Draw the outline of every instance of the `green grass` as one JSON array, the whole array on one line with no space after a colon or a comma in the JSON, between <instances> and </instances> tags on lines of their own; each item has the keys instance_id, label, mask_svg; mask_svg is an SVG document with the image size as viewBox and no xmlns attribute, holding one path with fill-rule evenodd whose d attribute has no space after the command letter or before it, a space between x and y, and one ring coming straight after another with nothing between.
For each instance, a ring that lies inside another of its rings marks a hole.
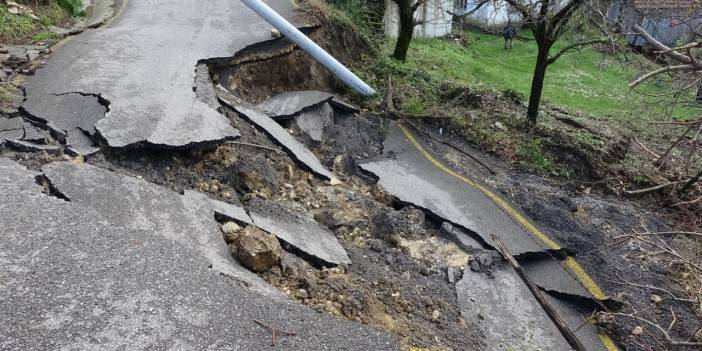
<instances>
[{"instance_id":1,"label":"green grass","mask_svg":"<svg viewBox=\"0 0 702 351\"><path fill-rule=\"evenodd\" d=\"M82 9L81 11L82 4L82 0L58 0L58 5L62 8L71 16L77 16L82 14Z\"/></svg>"},{"instance_id":2,"label":"green grass","mask_svg":"<svg viewBox=\"0 0 702 351\"><path fill-rule=\"evenodd\" d=\"M528 97L535 62L536 44L533 40L528 42L515 41L513 49L508 51L503 48L504 42L501 37L481 33L467 32L469 44L466 48L450 41L439 39L417 39L412 43L408 57L407 68L421 69L429 73L434 79L477 87L502 90L510 90ZM666 111L646 104L647 98L627 87L628 83L641 73L633 64L621 64L615 58L589 48L578 51L574 51L563 56L548 68L542 100L572 111L580 111L599 117L629 118L640 116L642 108L648 113L662 114ZM658 94L668 91L669 87L647 84L642 87L644 92ZM684 118L691 116L695 112L688 108L679 108L672 112L673 117ZM551 52L557 52L558 45Z\"/></svg>"},{"instance_id":3,"label":"green grass","mask_svg":"<svg viewBox=\"0 0 702 351\"><path fill-rule=\"evenodd\" d=\"M10 14L5 5L0 5L0 42L6 43L10 41L18 39L27 36L36 31L39 25L38 23L29 17Z\"/></svg>"},{"instance_id":4,"label":"green grass","mask_svg":"<svg viewBox=\"0 0 702 351\"><path fill-rule=\"evenodd\" d=\"M42 31L37 33L32 36L32 41L37 42L45 42L56 41L61 39L61 35L51 32Z\"/></svg>"}]
</instances>

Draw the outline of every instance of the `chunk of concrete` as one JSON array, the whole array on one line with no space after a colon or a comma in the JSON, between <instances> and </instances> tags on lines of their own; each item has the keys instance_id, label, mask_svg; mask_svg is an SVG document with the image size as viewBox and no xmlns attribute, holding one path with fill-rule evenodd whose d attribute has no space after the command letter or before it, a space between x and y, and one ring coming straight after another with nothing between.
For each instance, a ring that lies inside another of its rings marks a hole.
<instances>
[{"instance_id":1,"label":"chunk of concrete","mask_svg":"<svg viewBox=\"0 0 702 351\"><path fill-rule=\"evenodd\" d=\"M550 258L544 258L542 259L531 259L520 262L526 273L534 283L542 289L551 292L567 295L571 297L585 299L594 299L577 279L573 272L567 266L565 262Z\"/></svg>"},{"instance_id":2,"label":"chunk of concrete","mask_svg":"<svg viewBox=\"0 0 702 351\"><path fill-rule=\"evenodd\" d=\"M195 70L196 74L195 79L195 93L197 98L211 108L216 109L220 107L219 101L217 99L213 83L210 78L208 65L204 63L198 63Z\"/></svg>"},{"instance_id":3,"label":"chunk of concrete","mask_svg":"<svg viewBox=\"0 0 702 351\"><path fill-rule=\"evenodd\" d=\"M211 198L205 194L196 191L186 190L183 196L194 201L201 201L208 202L215 213L229 220L232 220L248 224L253 224L253 222L242 206L238 204L227 203L217 200Z\"/></svg>"},{"instance_id":4,"label":"chunk of concrete","mask_svg":"<svg viewBox=\"0 0 702 351\"><path fill-rule=\"evenodd\" d=\"M23 126L24 122L22 118L0 118L0 139L22 139L24 136L24 130Z\"/></svg>"},{"instance_id":5,"label":"chunk of concrete","mask_svg":"<svg viewBox=\"0 0 702 351\"><path fill-rule=\"evenodd\" d=\"M25 134L22 140L36 143L46 143L47 140L51 139L50 133L42 129L37 128L30 123L25 122L23 127Z\"/></svg>"},{"instance_id":6,"label":"chunk of concrete","mask_svg":"<svg viewBox=\"0 0 702 351\"><path fill-rule=\"evenodd\" d=\"M334 113L333 109L327 102L312 109L305 111L294 117L295 125L313 141L320 142L323 140L323 133L325 128L333 123Z\"/></svg>"},{"instance_id":7,"label":"chunk of concrete","mask_svg":"<svg viewBox=\"0 0 702 351\"><path fill-rule=\"evenodd\" d=\"M77 93L68 93L64 94L54 94L46 96L28 96L22 108L28 113L36 118L47 122L47 124L57 132L65 135L69 131L80 129L91 135L95 134L95 126L96 122L104 118L108 110L100 101L97 96L93 95Z\"/></svg>"},{"instance_id":8,"label":"chunk of concrete","mask_svg":"<svg viewBox=\"0 0 702 351\"><path fill-rule=\"evenodd\" d=\"M334 98L328 102L335 108L337 108L345 111L351 113L356 113L360 112L360 108L345 101L335 96L334 97Z\"/></svg>"},{"instance_id":9,"label":"chunk of concrete","mask_svg":"<svg viewBox=\"0 0 702 351\"><path fill-rule=\"evenodd\" d=\"M202 196L197 196L192 192L182 195L140 179L117 174L88 164L78 165L64 162L45 165L42 170L56 190L63 194L76 204L93 208L104 215L110 224L121 227L150 231L161 236L166 240L175 241L192 246L201 252L202 259L209 261L213 269L245 281L265 291L270 292L270 288L233 260L224 244L215 215L216 207L222 212L233 214L239 209L222 210L223 204Z\"/></svg>"},{"instance_id":10,"label":"chunk of concrete","mask_svg":"<svg viewBox=\"0 0 702 351\"><path fill-rule=\"evenodd\" d=\"M491 350L504 351L519 349L562 350L571 350L570 346L518 276L509 266L493 271L494 279L489 278L486 274L476 273L470 270L465 270L463 278L455 285L461 313L465 319L474 321L484 333L486 345L491 345Z\"/></svg>"},{"instance_id":11,"label":"chunk of concrete","mask_svg":"<svg viewBox=\"0 0 702 351\"><path fill-rule=\"evenodd\" d=\"M85 132L81 130L76 128L67 132L65 142L68 147L76 153L82 155L86 156L91 155L100 151L100 148L96 146L94 142Z\"/></svg>"},{"instance_id":12,"label":"chunk of concrete","mask_svg":"<svg viewBox=\"0 0 702 351\"><path fill-rule=\"evenodd\" d=\"M297 213L281 204L263 200L253 199L249 206L249 213L256 226L274 235L300 252L316 261L321 261L321 265L329 265L350 264L351 260L345 250L339 243L333 233L319 225L313 218Z\"/></svg>"},{"instance_id":13,"label":"chunk of concrete","mask_svg":"<svg viewBox=\"0 0 702 351\"><path fill-rule=\"evenodd\" d=\"M333 182L338 181L328 169L322 165L318 158L307 148L290 134L280 125L260 110L242 105L233 104L226 100L220 96L220 100L230 106L250 121L263 130L287 151L294 158L314 173Z\"/></svg>"},{"instance_id":14,"label":"chunk of concrete","mask_svg":"<svg viewBox=\"0 0 702 351\"><path fill-rule=\"evenodd\" d=\"M286 118L291 117L301 112L306 109L309 109L327 102L334 98L333 94L319 91L295 91L278 94L272 97L259 104L257 108L263 111L269 116L273 118Z\"/></svg>"}]
</instances>

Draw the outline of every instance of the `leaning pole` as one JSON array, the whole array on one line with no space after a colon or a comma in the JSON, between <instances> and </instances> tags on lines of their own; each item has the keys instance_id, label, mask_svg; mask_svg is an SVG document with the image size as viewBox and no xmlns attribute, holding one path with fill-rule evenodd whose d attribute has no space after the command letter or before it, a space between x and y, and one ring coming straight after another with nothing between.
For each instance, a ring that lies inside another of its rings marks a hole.
<instances>
[{"instance_id":1,"label":"leaning pole","mask_svg":"<svg viewBox=\"0 0 702 351\"><path fill-rule=\"evenodd\" d=\"M363 96L371 96L377 92L373 89L337 60L281 16L267 5L260 0L240 0L247 6L257 14L278 30L288 39L295 43L331 72L335 76L357 93Z\"/></svg>"}]
</instances>

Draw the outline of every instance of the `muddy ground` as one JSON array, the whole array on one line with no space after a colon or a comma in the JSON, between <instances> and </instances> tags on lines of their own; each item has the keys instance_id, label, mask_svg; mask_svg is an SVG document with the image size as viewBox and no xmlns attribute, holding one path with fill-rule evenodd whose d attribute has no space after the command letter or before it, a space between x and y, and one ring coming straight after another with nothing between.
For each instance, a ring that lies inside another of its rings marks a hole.
<instances>
[{"instance_id":1,"label":"muddy ground","mask_svg":"<svg viewBox=\"0 0 702 351\"><path fill-rule=\"evenodd\" d=\"M415 123L421 132L433 138L425 138L427 144L444 163L493 187L513 203L542 229L570 250L596 281L617 302L608 308L611 312L633 316L616 315L616 323L606 326L610 333L624 350L668 350L670 346L662 333L646 323L633 317L642 318L664 327L672 340L699 341L701 330L699 294L681 282L681 277L690 275L689 271L671 263L671 258L661 254L660 249L622 236L634 233L672 231L666 222L670 217L667 211L653 204L606 193L606 189L593 190L597 182L562 180L551 180L517 171L495 157L482 153L463 137L445 126L428 123ZM494 175L464 154L433 139L441 140L467 152L498 173ZM666 247L681 247L670 237L662 237L659 245ZM644 326L644 333L638 336L632 333L636 326Z\"/></svg>"}]
</instances>

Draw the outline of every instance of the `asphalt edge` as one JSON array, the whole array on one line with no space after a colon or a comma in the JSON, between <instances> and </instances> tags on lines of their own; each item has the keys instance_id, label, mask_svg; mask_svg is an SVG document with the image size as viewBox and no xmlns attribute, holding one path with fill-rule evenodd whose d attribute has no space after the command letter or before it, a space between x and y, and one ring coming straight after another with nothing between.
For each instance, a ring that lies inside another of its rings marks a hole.
<instances>
[{"instance_id":1,"label":"asphalt edge","mask_svg":"<svg viewBox=\"0 0 702 351\"><path fill-rule=\"evenodd\" d=\"M411 144L429 161L435 166L444 172L473 188L478 190L489 198L530 233L538 239L545 243L549 248L559 251L562 247L523 216L508 203L495 193L476 182L452 170L433 157L416 139L410 130L401 123L397 123L398 127ZM584 287L596 300L605 300L607 297L605 293L578 262L572 256L566 257L566 264ZM597 333L604 347L609 351L619 351L619 349L609 335L602 333Z\"/></svg>"}]
</instances>

